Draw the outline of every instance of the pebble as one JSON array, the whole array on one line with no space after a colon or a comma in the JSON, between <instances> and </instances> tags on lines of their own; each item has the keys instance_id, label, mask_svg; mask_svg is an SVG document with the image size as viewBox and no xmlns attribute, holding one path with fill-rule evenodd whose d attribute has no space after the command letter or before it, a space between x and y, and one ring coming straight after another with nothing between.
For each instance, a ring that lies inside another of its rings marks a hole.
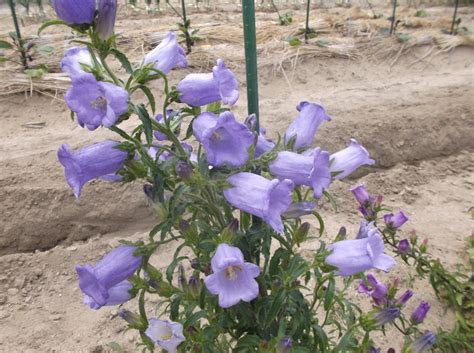
<instances>
[{"instance_id":1,"label":"pebble","mask_svg":"<svg viewBox=\"0 0 474 353\"><path fill-rule=\"evenodd\" d=\"M0 295L0 305L2 305L6 303L7 301L7 296L3 295Z\"/></svg>"},{"instance_id":2,"label":"pebble","mask_svg":"<svg viewBox=\"0 0 474 353\"><path fill-rule=\"evenodd\" d=\"M7 318L11 315L9 313L3 310L0 310L0 320L3 319Z\"/></svg>"},{"instance_id":3,"label":"pebble","mask_svg":"<svg viewBox=\"0 0 474 353\"><path fill-rule=\"evenodd\" d=\"M77 247L75 246L70 246L65 249L68 251L76 251L77 249Z\"/></svg>"},{"instance_id":4,"label":"pebble","mask_svg":"<svg viewBox=\"0 0 474 353\"><path fill-rule=\"evenodd\" d=\"M16 288L9 288L7 291L8 296L16 296L19 292L20 291Z\"/></svg>"}]
</instances>

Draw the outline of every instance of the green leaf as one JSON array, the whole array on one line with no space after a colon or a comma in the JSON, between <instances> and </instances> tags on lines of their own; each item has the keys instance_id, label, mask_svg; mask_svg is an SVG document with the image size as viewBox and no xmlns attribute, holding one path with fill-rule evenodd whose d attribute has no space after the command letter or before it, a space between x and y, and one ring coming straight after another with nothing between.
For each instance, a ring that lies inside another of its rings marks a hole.
<instances>
[{"instance_id":1,"label":"green leaf","mask_svg":"<svg viewBox=\"0 0 474 353\"><path fill-rule=\"evenodd\" d=\"M9 60L8 58L4 56L0 56L0 62L5 62Z\"/></svg>"},{"instance_id":2,"label":"green leaf","mask_svg":"<svg viewBox=\"0 0 474 353\"><path fill-rule=\"evenodd\" d=\"M56 20L52 20L44 22L40 27L37 32L38 36L40 35L42 31L48 27L55 25L63 25L68 26L68 24L61 20L55 19Z\"/></svg>"},{"instance_id":3,"label":"green leaf","mask_svg":"<svg viewBox=\"0 0 474 353\"><path fill-rule=\"evenodd\" d=\"M133 72L133 68L131 64L125 54L114 48L115 49L111 49L111 52L115 57L120 62L122 66L128 74L132 74Z\"/></svg>"},{"instance_id":4,"label":"green leaf","mask_svg":"<svg viewBox=\"0 0 474 353\"><path fill-rule=\"evenodd\" d=\"M47 71L45 68L41 67L40 68L32 69L26 69L24 72L28 77L33 78L41 78Z\"/></svg>"},{"instance_id":5,"label":"green leaf","mask_svg":"<svg viewBox=\"0 0 474 353\"><path fill-rule=\"evenodd\" d=\"M0 40L0 49L13 49L13 45L10 43L6 41L2 40Z\"/></svg>"},{"instance_id":6,"label":"green leaf","mask_svg":"<svg viewBox=\"0 0 474 353\"><path fill-rule=\"evenodd\" d=\"M265 327L268 327L273 321L277 316L280 310L282 310L283 304L287 296L287 291L283 288L279 290L279 291L274 297L273 301L270 307L266 313L265 320Z\"/></svg>"},{"instance_id":7,"label":"green leaf","mask_svg":"<svg viewBox=\"0 0 474 353\"><path fill-rule=\"evenodd\" d=\"M257 350L260 344L260 338L256 335L246 335L238 341L235 348L235 352L244 353L252 352L253 351L254 353L256 348Z\"/></svg>"},{"instance_id":8,"label":"green leaf","mask_svg":"<svg viewBox=\"0 0 474 353\"><path fill-rule=\"evenodd\" d=\"M323 193L324 195L330 203L333 208L336 213L337 211L337 205L335 200L331 194L329 192L325 191Z\"/></svg>"},{"instance_id":9,"label":"green leaf","mask_svg":"<svg viewBox=\"0 0 474 353\"><path fill-rule=\"evenodd\" d=\"M325 294L324 303L324 308L327 312L329 309L332 305L335 292L335 282L334 278L330 278L329 281Z\"/></svg>"},{"instance_id":10,"label":"green leaf","mask_svg":"<svg viewBox=\"0 0 474 353\"><path fill-rule=\"evenodd\" d=\"M324 221L320 214L318 212L314 211L313 214L317 219L319 223L320 227L319 228L319 235L321 236L323 235L325 230L325 226Z\"/></svg>"},{"instance_id":11,"label":"green leaf","mask_svg":"<svg viewBox=\"0 0 474 353\"><path fill-rule=\"evenodd\" d=\"M145 134L146 139L148 146L152 146L151 145L153 141L153 131L151 119L144 105L140 104L135 107L135 111L142 122L143 130Z\"/></svg>"},{"instance_id":12,"label":"green leaf","mask_svg":"<svg viewBox=\"0 0 474 353\"><path fill-rule=\"evenodd\" d=\"M178 266L181 261L188 258L187 256L180 256L172 261L170 265L168 267L166 271L166 277L168 281L170 284L172 283L173 275L174 272L176 267Z\"/></svg>"},{"instance_id":13,"label":"green leaf","mask_svg":"<svg viewBox=\"0 0 474 353\"><path fill-rule=\"evenodd\" d=\"M107 344L107 346L111 348L114 351L121 353L125 353L125 351L122 346L118 343L114 341Z\"/></svg>"},{"instance_id":14,"label":"green leaf","mask_svg":"<svg viewBox=\"0 0 474 353\"><path fill-rule=\"evenodd\" d=\"M292 46L297 46L301 44L302 44L302 42L299 38L295 37L289 40L289 45Z\"/></svg>"},{"instance_id":15,"label":"green leaf","mask_svg":"<svg viewBox=\"0 0 474 353\"><path fill-rule=\"evenodd\" d=\"M54 46L50 45L44 45L40 46L35 48L37 49L35 49L37 53L43 56L51 55L54 51Z\"/></svg>"},{"instance_id":16,"label":"green leaf","mask_svg":"<svg viewBox=\"0 0 474 353\"><path fill-rule=\"evenodd\" d=\"M151 91L147 86L143 85L138 85L140 86L137 86L146 96L150 104L151 109L153 114L155 114L156 108L156 103L153 95Z\"/></svg>"},{"instance_id":17,"label":"green leaf","mask_svg":"<svg viewBox=\"0 0 474 353\"><path fill-rule=\"evenodd\" d=\"M185 329L195 324L199 320L207 317L207 312L204 310L200 311L199 311L193 314L188 318L184 321L183 325Z\"/></svg>"}]
</instances>

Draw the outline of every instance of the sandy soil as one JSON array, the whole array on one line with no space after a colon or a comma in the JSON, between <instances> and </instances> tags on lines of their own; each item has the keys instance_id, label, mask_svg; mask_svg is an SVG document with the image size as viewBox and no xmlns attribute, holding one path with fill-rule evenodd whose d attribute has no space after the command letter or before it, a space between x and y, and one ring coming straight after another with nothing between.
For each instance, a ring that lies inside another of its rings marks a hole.
<instances>
[{"instance_id":1,"label":"sandy soil","mask_svg":"<svg viewBox=\"0 0 474 353\"><path fill-rule=\"evenodd\" d=\"M141 238L154 222L142 193L140 183L124 186L97 181L86 186L80 200L75 200L63 177L63 171L56 159L57 147L66 142L76 147L112 136L105 129L91 133L71 122L66 106L60 97L14 95L0 98L0 112L2 139L0 143L0 212L0 326L0 352L86 351L91 352L108 351L107 342L116 341L132 352L136 338L134 332L124 332L125 324L115 317L116 308L105 308L94 312L83 305L74 270L75 263L94 262L124 238L133 239ZM366 146L377 163L375 167L362 170L358 175L372 192L384 194L389 204L395 208L402 208L412 217L405 234L415 229L420 237L429 239L430 251L451 269L466 263L463 238L471 234L473 225L466 211L473 205L474 173L474 66L472 49L461 48L412 65L425 51L421 49L401 58L391 69L386 63L337 59L313 59L282 75L268 69L260 72L261 110L262 122L271 137L282 131L295 116L295 106L300 100L320 101L334 119L320 129L315 143L332 152L343 148L352 136ZM348 189L359 181L355 179L334 184L333 190L339 202L338 214L326 206L320 211L327 220L327 237L332 237L341 225L346 225L351 235L357 230L358 216ZM425 297L433 304L428 327L434 329L438 327L449 328L453 321L453 314L446 311L423 282L410 280L410 270L401 266L387 277L401 276L404 285L415 289L417 295L410 305ZM242 83L242 97L234 110L243 119L246 111L245 87ZM163 268L174 245L162 249L155 263ZM139 20L120 20L119 28L133 28ZM171 73L175 83L186 74L185 70ZM244 82L243 67L236 67L240 82ZM318 243L310 243L302 252L310 253ZM390 345L397 346L401 340L390 337ZM389 347L387 338L379 338L382 346ZM42 123L33 129L31 123ZM127 307L134 308L133 300Z\"/></svg>"}]
</instances>

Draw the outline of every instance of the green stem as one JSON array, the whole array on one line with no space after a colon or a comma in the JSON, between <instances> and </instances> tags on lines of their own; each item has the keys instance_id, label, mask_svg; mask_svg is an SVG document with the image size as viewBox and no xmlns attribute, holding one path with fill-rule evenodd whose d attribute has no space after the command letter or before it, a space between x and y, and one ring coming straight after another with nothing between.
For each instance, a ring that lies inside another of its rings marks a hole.
<instances>
[{"instance_id":1,"label":"green stem","mask_svg":"<svg viewBox=\"0 0 474 353\"><path fill-rule=\"evenodd\" d=\"M24 69L28 69L28 66L26 54L23 41L20 30L16 14L15 7L13 0L8 0L8 2L11 12L15 29L17 38L18 45L21 57L21 61L24 68Z\"/></svg>"},{"instance_id":2,"label":"green stem","mask_svg":"<svg viewBox=\"0 0 474 353\"><path fill-rule=\"evenodd\" d=\"M309 20L310 8L311 0L307 0L306 18L305 31L305 35L304 37L305 39L306 44L309 38L310 29L309 26Z\"/></svg>"},{"instance_id":3,"label":"green stem","mask_svg":"<svg viewBox=\"0 0 474 353\"><path fill-rule=\"evenodd\" d=\"M244 40L246 64L247 91L248 109L248 115L255 114L256 118L256 131L258 135L260 130L259 115L258 84L257 54L256 47L255 7L254 0L243 0L242 3L243 23L244 31Z\"/></svg>"},{"instance_id":4,"label":"green stem","mask_svg":"<svg viewBox=\"0 0 474 353\"><path fill-rule=\"evenodd\" d=\"M393 7L392 18L390 30L390 35L393 34L395 25L396 10L397 4L397 0L393 0Z\"/></svg>"},{"instance_id":5,"label":"green stem","mask_svg":"<svg viewBox=\"0 0 474 353\"><path fill-rule=\"evenodd\" d=\"M454 33L454 29L456 21L457 13L458 8L459 0L456 0L455 5L455 7L452 22L450 34L453 35Z\"/></svg>"}]
</instances>

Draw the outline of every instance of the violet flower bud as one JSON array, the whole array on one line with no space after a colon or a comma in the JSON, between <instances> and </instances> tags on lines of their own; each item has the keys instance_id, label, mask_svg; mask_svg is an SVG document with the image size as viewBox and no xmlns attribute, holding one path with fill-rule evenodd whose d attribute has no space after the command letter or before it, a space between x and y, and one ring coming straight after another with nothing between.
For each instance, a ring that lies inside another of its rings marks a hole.
<instances>
[{"instance_id":1,"label":"violet flower bud","mask_svg":"<svg viewBox=\"0 0 474 353\"><path fill-rule=\"evenodd\" d=\"M392 322L401 315L401 310L397 307L386 307L388 308L384 308L379 311L375 313L374 318L376 322L376 324L380 326L385 325L388 323Z\"/></svg>"},{"instance_id":2,"label":"violet flower bud","mask_svg":"<svg viewBox=\"0 0 474 353\"><path fill-rule=\"evenodd\" d=\"M370 195L366 189L364 185L359 185L349 190L352 192L358 203L362 206L370 205L371 203L371 199Z\"/></svg>"},{"instance_id":3,"label":"violet flower bud","mask_svg":"<svg viewBox=\"0 0 474 353\"><path fill-rule=\"evenodd\" d=\"M73 190L76 198L79 198L82 189L85 184L91 180L104 176L118 172L123 166L128 156L127 152L122 151L118 149L119 142L107 140L102 142L87 146L77 151L72 151L68 144L63 144L58 151L58 159L65 169L65 176L69 185Z\"/></svg>"},{"instance_id":4,"label":"violet flower bud","mask_svg":"<svg viewBox=\"0 0 474 353\"><path fill-rule=\"evenodd\" d=\"M252 132L243 124L236 121L232 113L227 111L218 116L208 112L200 114L193 122L193 132L197 140L201 143L207 154L207 159L210 165L217 167L227 165L233 167L239 167L245 164L249 157L248 150L253 143L254 139Z\"/></svg>"},{"instance_id":5,"label":"violet flower bud","mask_svg":"<svg viewBox=\"0 0 474 353\"><path fill-rule=\"evenodd\" d=\"M118 311L118 316L119 316L124 320L132 327L138 329L142 328L144 326L141 317L135 313L132 312L126 309L122 309Z\"/></svg>"},{"instance_id":6,"label":"violet flower bud","mask_svg":"<svg viewBox=\"0 0 474 353\"><path fill-rule=\"evenodd\" d=\"M75 0L52 0L52 5L58 17L66 23L70 25L78 25L93 24L94 18L96 7L96 0L83 0L79 1Z\"/></svg>"},{"instance_id":7,"label":"violet flower bud","mask_svg":"<svg viewBox=\"0 0 474 353\"><path fill-rule=\"evenodd\" d=\"M403 306L407 303L410 298L414 295L414 292L410 290L406 290L400 297L397 302L398 305Z\"/></svg>"},{"instance_id":8,"label":"violet flower bud","mask_svg":"<svg viewBox=\"0 0 474 353\"><path fill-rule=\"evenodd\" d=\"M223 308L228 308L237 304L241 300L245 302L249 302L255 299L259 293L259 287L255 278L259 276L261 270L257 265L246 262L240 249L226 244L220 244L217 249L211 261L213 273L205 278L204 282L210 293L219 297L219 305Z\"/></svg>"},{"instance_id":9,"label":"violet flower bud","mask_svg":"<svg viewBox=\"0 0 474 353\"><path fill-rule=\"evenodd\" d=\"M427 352L433 347L436 342L436 336L434 333L427 331L426 333L416 339L410 346L411 352L414 353L423 353Z\"/></svg>"},{"instance_id":10,"label":"violet flower bud","mask_svg":"<svg viewBox=\"0 0 474 353\"><path fill-rule=\"evenodd\" d=\"M287 211L282 215L283 217L291 219L292 218L299 218L303 216L312 214L312 213L316 206L316 203L312 202L305 201L291 204Z\"/></svg>"},{"instance_id":11,"label":"violet flower bud","mask_svg":"<svg viewBox=\"0 0 474 353\"><path fill-rule=\"evenodd\" d=\"M314 196L319 199L322 195L324 190L330 186L331 182L331 176L329 162L329 153L321 150L320 148L316 148L311 155L304 155L286 151L280 152L275 160L270 163L269 168L271 174L277 177L281 180L286 179L290 179L297 185L305 185L313 188Z\"/></svg>"},{"instance_id":12,"label":"violet flower bud","mask_svg":"<svg viewBox=\"0 0 474 353\"><path fill-rule=\"evenodd\" d=\"M377 280L373 273L369 273L367 276L367 283L362 278L360 281L358 292L367 294L371 296L376 304L379 305L383 304L386 300L388 290L386 286Z\"/></svg>"},{"instance_id":13,"label":"violet flower bud","mask_svg":"<svg viewBox=\"0 0 474 353\"><path fill-rule=\"evenodd\" d=\"M279 352L277 353L290 353L292 350L293 345L293 341L292 338L287 336L288 337L283 337L279 342L277 351Z\"/></svg>"},{"instance_id":14,"label":"violet flower bud","mask_svg":"<svg viewBox=\"0 0 474 353\"><path fill-rule=\"evenodd\" d=\"M191 179L193 174L193 170L192 166L187 163L187 162L180 160L176 163L176 173L178 177L182 180L186 181Z\"/></svg>"},{"instance_id":15,"label":"violet flower bud","mask_svg":"<svg viewBox=\"0 0 474 353\"><path fill-rule=\"evenodd\" d=\"M90 130L94 130L101 126L109 127L113 126L121 115L128 112L128 105L129 95L127 91L121 87L108 82L97 81L92 74L78 78L72 82L72 87L66 92L65 97L66 102L70 110L76 113L80 127L85 127Z\"/></svg>"},{"instance_id":16,"label":"violet flower bud","mask_svg":"<svg viewBox=\"0 0 474 353\"><path fill-rule=\"evenodd\" d=\"M198 296L200 292L201 287L201 283L199 277L199 276L192 275L189 279L188 286L189 291L195 296Z\"/></svg>"},{"instance_id":17,"label":"violet flower bud","mask_svg":"<svg viewBox=\"0 0 474 353\"><path fill-rule=\"evenodd\" d=\"M404 211L400 211L397 215L392 214L388 214L384 215L384 221L387 225L387 226L391 228L396 229L400 228L403 224L407 222L409 219L403 212Z\"/></svg>"},{"instance_id":18,"label":"violet flower bud","mask_svg":"<svg viewBox=\"0 0 474 353\"><path fill-rule=\"evenodd\" d=\"M261 218L271 226L277 233L283 233L284 227L282 222L281 215L288 210L292 200L291 195L294 185L292 181L287 179L280 181L277 179L269 180L259 175L248 173L237 173L226 179L233 187L224 190L224 196L230 204L239 209Z\"/></svg>"},{"instance_id":19,"label":"violet flower bud","mask_svg":"<svg viewBox=\"0 0 474 353\"><path fill-rule=\"evenodd\" d=\"M99 0L98 5L98 15L97 19L96 30L99 36L102 41L107 41L114 33L114 29L116 17L117 9L117 0Z\"/></svg>"},{"instance_id":20,"label":"violet flower bud","mask_svg":"<svg viewBox=\"0 0 474 353\"><path fill-rule=\"evenodd\" d=\"M330 164L330 171L334 173L340 173L335 176L335 179L342 179L348 176L361 166L366 165L372 165L376 162L369 157L368 151L354 139L351 139L350 145L346 148L340 151L335 153L330 156L331 163Z\"/></svg>"},{"instance_id":21,"label":"violet flower bud","mask_svg":"<svg viewBox=\"0 0 474 353\"><path fill-rule=\"evenodd\" d=\"M189 105L196 107L205 105L222 100L224 104L234 105L239 97L238 85L237 80L233 72L226 67L222 59L218 59L217 64L213 69L213 73L204 73L190 74L178 83L177 87L180 101Z\"/></svg>"},{"instance_id":22,"label":"violet flower bud","mask_svg":"<svg viewBox=\"0 0 474 353\"><path fill-rule=\"evenodd\" d=\"M337 274L341 276L348 276L368 270L372 268L376 268L388 272L396 263L394 259L384 253L384 243L376 228L373 228L368 231L368 235L366 238L351 240L344 240L333 243L327 248L333 252L326 258L325 262L330 265L338 268Z\"/></svg>"},{"instance_id":23,"label":"violet flower bud","mask_svg":"<svg viewBox=\"0 0 474 353\"><path fill-rule=\"evenodd\" d=\"M285 134L285 145L293 138L295 138L294 149L298 149L311 146L312 143L317 130L323 121L330 121L331 117L327 115L325 109L318 104L306 102L302 102L297 106L297 110L300 112L298 116L289 126Z\"/></svg>"},{"instance_id":24,"label":"violet flower bud","mask_svg":"<svg viewBox=\"0 0 474 353\"><path fill-rule=\"evenodd\" d=\"M133 255L137 248L132 246L121 245L110 252L94 266L88 264L84 265L76 265L76 270L79 277L79 285L81 290L84 294L84 303L96 310L106 305L115 305L123 303L132 298L129 292L132 288L131 284L128 280L138 268L142 262L142 257Z\"/></svg>"},{"instance_id":25,"label":"violet flower bud","mask_svg":"<svg viewBox=\"0 0 474 353\"><path fill-rule=\"evenodd\" d=\"M178 44L177 38L175 32L168 32L165 37L157 47L147 54L145 55L143 63L146 65L154 63L154 68L161 71L167 75L173 68L177 66L181 68L185 68L188 64L184 49Z\"/></svg>"},{"instance_id":26,"label":"violet flower bud","mask_svg":"<svg viewBox=\"0 0 474 353\"><path fill-rule=\"evenodd\" d=\"M169 353L173 353L177 352L177 348L185 339L183 332L183 326L179 323L166 320L150 319L148 327L144 334L149 338L156 344L167 351Z\"/></svg>"},{"instance_id":27,"label":"violet flower bud","mask_svg":"<svg viewBox=\"0 0 474 353\"><path fill-rule=\"evenodd\" d=\"M397 248L398 253L401 254L405 254L409 252L410 250L410 244L408 240L409 239L403 239L399 241Z\"/></svg>"},{"instance_id":28,"label":"violet flower bud","mask_svg":"<svg viewBox=\"0 0 474 353\"><path fill-rule=\"evenodd\" d=\"M380 353L381 351L381 349L379 348L373 347L373 346L369 348L368 353Z\"/></svg>"},{"instance_id":29,"label":"violet flower bud","mask_svg":"<svg viewBox=\"0 0 474 353\"><path fill-rule=\"evenodd\" d=\"M419 305L413 312L410 319L413 324L415 325L419 324L423 322L430 308L430 307L429 303L425 301L421 301Z\"/></svg>"}]
</instances>

